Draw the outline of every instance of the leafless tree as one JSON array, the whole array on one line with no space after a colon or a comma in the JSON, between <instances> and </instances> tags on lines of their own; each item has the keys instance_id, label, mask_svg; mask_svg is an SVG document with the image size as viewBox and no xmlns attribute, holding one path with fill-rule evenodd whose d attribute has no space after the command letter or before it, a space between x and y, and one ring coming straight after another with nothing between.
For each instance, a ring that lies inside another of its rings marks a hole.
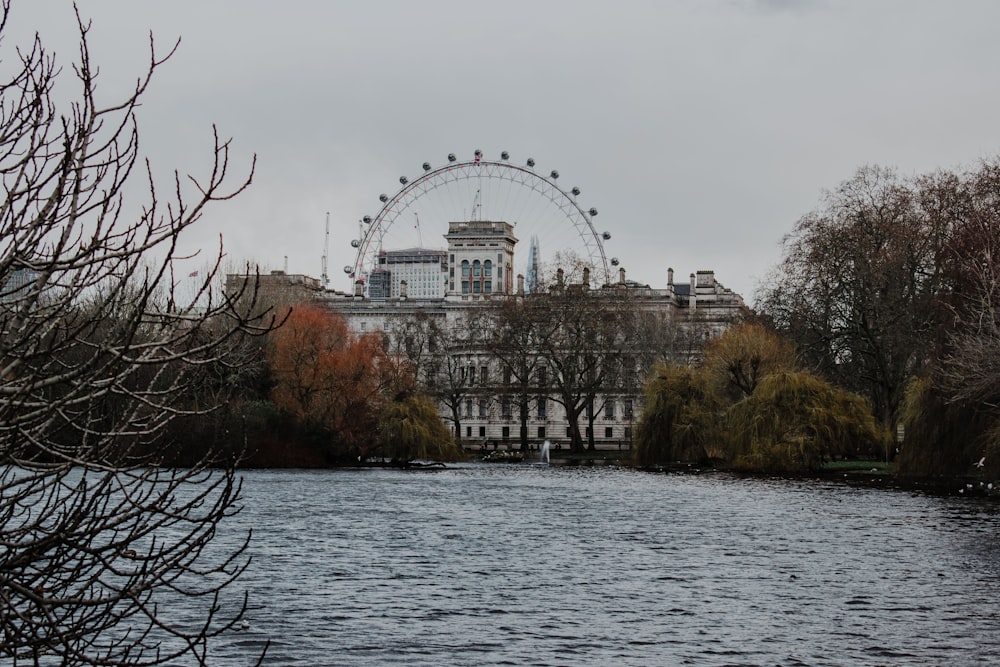
<instances>
[{"instance_id":1,"label":"leafless tree","mask_svg":"<svg viewBox=\"0 0 1000 667\"><path fill-rule=\"evenodd\" d=\"M959 176L943 172L924 178L921 182L926 207L946 219L949 232L941 263L950 289L942 294L945 309L945 336L939 371L948 400L988 406L993 413L1000 405L1000 264L1000 162L983 162L977 171Z\"/></svg>"},{"instance_id":2,"label":"leafless tree","mask_svg":"<svg viewBox=\"0 0 1000 667\"><path fill-rule=\"evenodd\" d=\"M476 389L476 374L479 336L482 332L477 314L449 326L444 317L433 317L422 312L411 317L400 320L393 325L391 332L395 354L409 364L417 381L425 393L439 401L448 412L456 440L462 441L462 407ZM479 384L482 389L487 378L479 378Z\"/></svg>"},{"instance_id":3,"label":"leafless tree","mask_svg":"<svg viewBox=\"0 0 1000 667\"><path fill-rule=\"evenodd\" d=\"M484 312L482 320L484 331L483 338L490 352L498 362L500 369L500 392L502 401L509 401L517 408L518 414L520 448L525 451L529 449L528 432L529 412L532 401L546 400L550 392L548 381L548 367L539 352L545 345L557 326L547 309L548 303L543 292L532 294L511 296L497 301L494 307Z\"/></svg>"},{"instance_id":4,"label":"leafless tree","mask_svg":"<svg viewBox=\"0 0 1000 667\"><path fill-rule=\"evenodd\" d=\"M99 100L88 44L89 24L77 16L81 48L73 66L63 71L39 39L16 53L17 72L0 86L0 178L4 187L0 222L0 663L16 665L107 665L210 664L209 641L234 628L246 608L246 597L228 589L247 563L244 551L249 535L227 550L213 540L225 518L237 511L240 485L232 464L208 454L186 470L159 467L169 444L161 436L173 417L208 412L224 399L224 392L194 392L207 378L224 379L239 369L246 338L266 331L274 322L250 318L213 289L220 266L218 259L194 280L173 274L179 239L211 203L230 198L249 184L249 176L229 186L229 144L215 135L210 171L201 178L175 176L166 199L154 184L151 167L139 159L135 109L161 63L151 39L148 67L131 92L110 105ZM69 106L60 105L66 89L55 89L69 78L76 91ZM145 202L133 210L131 193L146 181ZM10 0L0 0L2 37L11 11ZM199 286L182 301L177 286L182 280Z\"/></svg>"},{"instance_id":5,"label":"leafless tree","mask_svg":"<svg viewBox=\"0 0 1000 667\"><path fill-rule=\"evenodd\" d=\"M893 171L867 166L826 196L820 209L799 219L793 232L785 239L785 259L766 289L760 305L781 332L787 334L797 344L803 363L843 386L862 393L871 400L877 417L885 424L892 425L908 379L925 365L938 325L936 303L942 284L939 260L944 220L927 215L919 200L914 183L899 178Z\"/></svg>"}]
</instances>

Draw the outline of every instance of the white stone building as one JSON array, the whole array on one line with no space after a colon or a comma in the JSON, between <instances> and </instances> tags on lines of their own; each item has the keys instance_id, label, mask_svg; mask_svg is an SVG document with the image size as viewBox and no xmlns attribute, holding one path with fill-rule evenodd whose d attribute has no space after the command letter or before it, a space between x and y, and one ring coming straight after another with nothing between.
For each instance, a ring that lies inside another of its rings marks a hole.
<instances>
[{"instance_id":1,"label":"white stone building","mask_svg":"<svg viewBox=\"0 0 1000 667\"><path fill-rule=\"evenodd\" d=\"M296 295L344 316L354 334L384 332L389 339L415 318L435 322L447 341L461 340L461 335L481 313L501 299L525 298L523 276L513 276L515 238L510 223L495 221L450 222L447 252L413 249L380 253L378 268L368 276L375 276L379 286L359 280L353 294L320 289L317 283L301 276L286 276ZM673 269L665 269L665 286L657 288L626 279L625 269L619 269L615 283L589 286L589 272L585 272L583 284L574 287L597 299L628 299L632 307L648 316L662 339L662 355L695 355L706 337L717 334L745 309L742 297L721 285L709 269L691 273L689 283L675 283ZM442 399L442 416L455 426L454 414L458 415L457 433L468 448L516 447L520 438L520 402L512 398L509 373L486 346L451 343L451 349L437 352L447 355L456 373L449 381L457 385L450 402ZM629 448L638 415L649 356L637 353L624 359L628 368L614 386L608 386L580 417L579 432L600 448ZM547 440L556 448L567 445L569 429L566 411L553 397L551 377L543 364L533 376L526 435L534 447ZM267 288L274 291L282 275L268 276ZM390 341L390 349L400 349L399 341Z\"/></svg>"}]
</instances>

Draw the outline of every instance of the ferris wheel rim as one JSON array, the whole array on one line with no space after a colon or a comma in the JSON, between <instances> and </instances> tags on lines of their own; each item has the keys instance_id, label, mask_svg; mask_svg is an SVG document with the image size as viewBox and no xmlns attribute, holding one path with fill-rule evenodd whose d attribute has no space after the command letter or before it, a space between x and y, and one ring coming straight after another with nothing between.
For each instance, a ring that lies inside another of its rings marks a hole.
<instances>
[{"instance_id":1,"label":"ferris wheel rim","mask_svg":"<svg viewBox=\"0 0 1000 667\"><path fill-rule=\"evenodd\" d=\"M405 177L400 177L401 187L391 196L381 195L382 206L374 216L365 216L364 223L368 226L359 242L354 263L344 268L356 280L364 280L372 269L365 266L367 257L372 254L371 246L378 236L383 238L398 217L422 196L448 184L478 176L497 177L526 187L549 199L568 218L587 248L590 261L596 264L593 269L603 271L605 283L611 283L611 272L601 237L609 238L607 231L600 235L592 222L597 209L584 210L576 200L575 195L578 191L575 187L572 193L561 188L556 182L559 173L554 171L550 177L531 169L533 159L527 167L511 163L505 159L499 160L483 159L477 150L476 157L470 160L455 160L449 154L449 163L431 169L428 163L424 163L424 172L411 181ZM518 174L525 180L519 181L512 177L505 178L504 174ZM453 173L454 178L433 181Z\"/></svg>"}]
</instances>

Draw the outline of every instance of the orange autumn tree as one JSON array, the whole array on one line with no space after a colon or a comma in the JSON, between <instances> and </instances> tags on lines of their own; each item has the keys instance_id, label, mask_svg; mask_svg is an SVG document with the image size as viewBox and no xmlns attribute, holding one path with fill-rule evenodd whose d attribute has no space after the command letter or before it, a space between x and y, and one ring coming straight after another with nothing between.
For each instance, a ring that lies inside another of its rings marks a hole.
<instances>
[{"instance_id":1,"label":"orange autumn tree","mask_svg":"<svg viewBox=\"0 0 1000 667\"><path fill-rule=\"evenodd\" d=\"M396 376L379 337L368 335L357 337L351 336L343 317L312 306L298 306L292 311L284 325L273 336L269 362L277 382L272 392L272 398L277 407L285 411L307 426L329 431L331 439L330 446L335 453L366 457L374 443L379 413L386 399L387 386Z\"/></svg>"}]
</instances>

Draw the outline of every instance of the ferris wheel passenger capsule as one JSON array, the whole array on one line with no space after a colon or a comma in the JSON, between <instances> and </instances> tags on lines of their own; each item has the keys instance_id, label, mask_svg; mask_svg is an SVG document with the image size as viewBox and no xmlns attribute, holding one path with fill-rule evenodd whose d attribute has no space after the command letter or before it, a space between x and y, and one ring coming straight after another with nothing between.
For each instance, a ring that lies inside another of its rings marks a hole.
<instances>
[{"instance_id":1,"label":"ferris wheel passenger capsule","mask_svg":"<svg viewBox=\"0 0 1000 667\"><path fill-rule=\"evenodd\" d=\"M345 265L343 268L345 274L351 274L353 270L353 267L349 265Z\"/></svg>"},{"instance_id":2,"label":"ferris wheel passenger capsule","mask_svg":"<svg viewBox=\"0 0 1000 667\"><path fill-rule=\"evenodd\" d=\"M605 240L610 240L611 236L610 232L606 231L602 233L602 238Z\"/></svg>"},{"instance_id":3,"label":"ferris wheel passenger capsule","mask_svg":"<svg viewBox=\"0 0 1000 667\"><path fill-rule=\"evenodd\" d=\"M371 216L366 215L362 219L365 224L369 224L373 221L372 220Z\"/></svg>"},{"instance_id":4,"label":"ferris wheel passenger capsule","mask_svg":"<svg viewBox=\"0 0 1000 667\"><path fill-rule=\"evenodd\" d=\"M422 165L423 170L426 171L430 171L431 167L430 163L425 161Z\"/></svg>"},{"instance_id":5,"label":"ferris wheel passenger capsule","mask_svg":"<svg viewBox=\"0 0 1000 667\"><path fill-rule=\"evenodd\" d=\"M535 165L535 161L534 159L529 157L527 160L527 166L530 167L534 167Z\"/></svg>"},{"instance_id":6,"label":"ferris wheel passenger capsule","mask_svg":"<svg viewBox=\"0 0 1000 667\"><path fill-rule=\"evenodd\" d=\"M618 258L617 257L613 257L611 260L611 264L614 266L618 266L619 264L620 263Z\"/></svg>"},{"instance_id":7,"label":"ferris wheel passenger capsule","mask_svg":"<svg viewBox=\"0 0 1000 667\"><path fill-rule=\"evenodd\" d=\"M598 214L598 210L595 208L590 208L589 210L589 214L592 216L596 216Z\"/></svg>"},{"instance_id":8,"label":"ferris wheel passenger capsule","mask_svg":"<svg viewBox=\"0 0 1000 667\"><path fill-rule=\"evenodd\" d=\"M454 162L456 161L456 157L454 153L449 153L447 157L448 161L450 162Z\"/></svg>"},{"instance_id":9,"label":"ferris wheel passenger capsule","mask_svg":"<svg viewBox=\"0 0 1000 667\"><path fill-rule=\"evenodd\" d=\"M504 160L508 160L509 158L509 153L506 151L502 151L501 154L501 159Z\"/></svg>"},{"instance_id":10,"label":"ferris wheel passenger capsule","mask_svg":"<svg viewBox=\"0 0 1000 667\"><path fill-rule=\"evenodd\" d=\"M477 148L474 152L474 156L478 158L481 158L482 156L482 151L478 149Z\"/></svg>"},{"instance_id":11,"label":"ferris wheel passenger capsule","mask_svg":"<svg viewBox=\"0 0 1000 667\"><path fill-rule=\"evenodd\" d=\"M402 176L399 178L399 182L403 185L406 185L408 182L408 180L406 176Z\"/></svg>"},{"instance_id":12,"label":"ferris wheel passenger capsule","mask_svg":"<svg viewBox=\"0 0 1000 667\"><path fill-rule=\"evenodd\" d=\"M550 172L550 176L554 179L558 179L559 177L559 173L557 170L553 170Z\"/></svg>"},{"instance_id":13,"label":"ferris wheel passenger capsule","mask_svg":"<svg viewBox=\"0 0 1000 667\"><path fill-rule=\"evenodd\" d=\"M571 189L571 193L575 196L579 196L581 192L580 188L575 186Z\"/></svg>"},{"instance_id":14,"label":"ferris wheel passenger capsule","mask_svg":"<svg viewBox=\"0 0 1000 667\"><path fill-rule=\"evenodd\" d=\"M384 194L380 194L379 199L380 201L384 203L388 201L388 197L387 195L383 193Z\"/></svg>"},{"instance_id":15,"label":"ferris wheel passenger capsule","mask_svg":"<svg viewBox=\"0 0 1000 667\"><path fill-rule=\"evenodd\" d=\"M358 248L360 245L360 241L357 239L352 239L351 242L351 246L354 248Z\"/></svg>"}]
</instances>

